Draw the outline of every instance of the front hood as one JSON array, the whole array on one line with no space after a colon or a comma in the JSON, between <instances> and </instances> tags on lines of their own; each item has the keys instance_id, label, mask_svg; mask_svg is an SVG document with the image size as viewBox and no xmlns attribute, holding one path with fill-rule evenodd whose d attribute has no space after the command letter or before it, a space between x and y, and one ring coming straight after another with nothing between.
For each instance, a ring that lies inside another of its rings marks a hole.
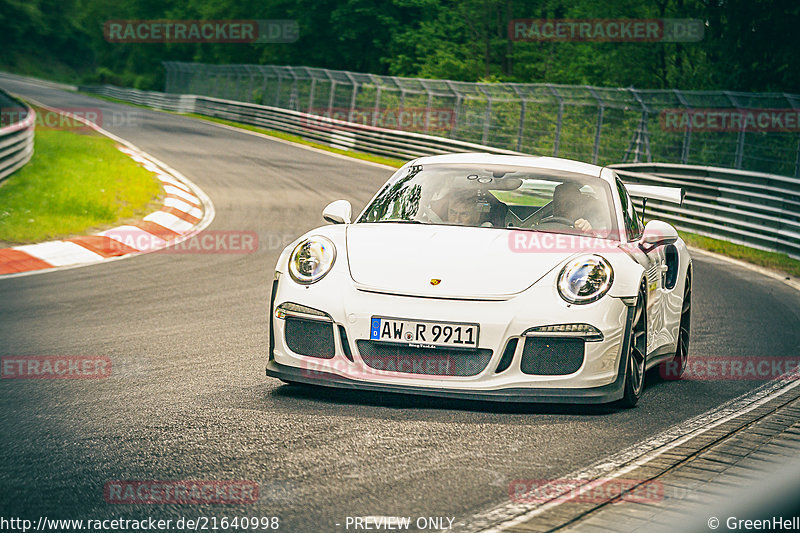
<instances>
[{"instance_id":1,"label":"front hood","mask_svg":"<svg viewBox=\"0 0 800 533\"><path fill-rule=\"evenodd\" d=\"M361 289L379 292L431 297L482 299L497 299L523 292L577 251L520 251L513 246L513 236L516 232L502 229L390 223L358 223L347 227L347 253L351 277ZM432 284L432 280L441 280L437 285Z\"/></svg>"}]
</instances>

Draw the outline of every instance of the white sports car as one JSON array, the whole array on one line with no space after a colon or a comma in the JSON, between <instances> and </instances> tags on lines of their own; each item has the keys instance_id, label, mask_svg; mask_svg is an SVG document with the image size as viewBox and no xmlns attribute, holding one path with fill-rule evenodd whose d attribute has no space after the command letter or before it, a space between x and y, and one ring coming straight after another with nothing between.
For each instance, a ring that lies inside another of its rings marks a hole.
<instances>
[{"instance_id":1,"label":"white sports car","mask_svg":"<svg viewBox=\"0 0 800 533\"><path fill-rule=\"evenodd\" d=\"M631 196L681 203L681 189L624 184L612 169L563 159L469 153L425 157L411 161L395 172L355 221L351 221L351 206L345 199L330 203L322 215L331 224L308 232L283 250L277 264L270 302L271 327L267 375L289 382L368 390L492 400L591 403L616 402L633 407L642 393L646 370L663 362L672 378L682 375L688 355L692 268L686 246L672 226L654 219L643 228Z\"/></svg>"}]
</instances>

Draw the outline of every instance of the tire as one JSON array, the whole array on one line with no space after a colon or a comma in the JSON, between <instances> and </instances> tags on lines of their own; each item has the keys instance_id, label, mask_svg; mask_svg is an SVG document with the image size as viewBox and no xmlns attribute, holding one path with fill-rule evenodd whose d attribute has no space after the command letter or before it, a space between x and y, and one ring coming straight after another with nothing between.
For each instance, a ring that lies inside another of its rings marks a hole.
<instances>
[{"instance_id":1,"label":"tire","mask_svg":"<svg viewBox=\"0 0 800 533\"><path fill-rule=\"evenodd\" d=\"M690 338L691 312L691 296L692 290L691 271L687 271L681 312L677 346L675 355L672 361L674 365L670 371L669 379L674 380L680 379L687 367Z\"/></svg>"},{"instance_id":2,"label":"tire","mask_svg":"<svg viewBox=\"0 0 800 533\"><path fill-rule=\"evenodd\" d=\"M621 407L630 408L634 407L640 399L644 387L645 377L645 360L647 336L646 303L646 294L644 284L639 292L633 314L630 335L626 357L624 391L623 398L618 402Z\"/></svg>"}]
</instances>

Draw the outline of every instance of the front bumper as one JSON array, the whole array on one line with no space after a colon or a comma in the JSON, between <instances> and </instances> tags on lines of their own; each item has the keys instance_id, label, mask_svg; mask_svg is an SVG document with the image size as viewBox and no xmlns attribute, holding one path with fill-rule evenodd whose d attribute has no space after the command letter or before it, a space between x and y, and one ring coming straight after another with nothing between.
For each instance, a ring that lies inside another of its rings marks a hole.
<instances>
[{"instance_id":1,"label":"front bumper","mask_svg":"<svg viewBox=\"0 0 800 533\"><path fill-rule=\"evenodd\" d=\"M266 375L293 382L340 388L481 400L523 402L584 403L605 403L622 398L624 383L624 356L627 351L631 310L621 299L608 297L592 304L577 306L563 302L549 283L533 287L521 295L501 301L460 301L405 297L360 291L344 280L325 279L311 287L301 287L285 278L274 283L271 305L270 355ZM425 375L374 369L362 360L358 345L369 338L370 318L374 315L457 322L479 322L481 327L479 347L492 354L484 369L472 375ZM522 371L521 360L525 338L522 333L532 326L588 322L603 333L603 341L586 342L583 362L577 371L564 375L533 375ZM336 350L324 358L303 356L290 350L286 341L286 321L275 317L274 309L284 302L292 302L323 311L329 316ZM509 339L518 339L516 350L510 364L498 372ZM323 286L328 281L338 290L333 294Z\"/></svg>"},{"instance_id":2,"label":"front bumper","mask_svg":"<svg viewBox=\"0 0 800 533\"><path fill-rule=\"evenodd\" d=\"M621 368L615 381L604 386L587 389L547 388L509 388L490 390L427 387L423 386L406 386L387 383L367 382L343 377L335 374L317 371L312 374L297 368L280 364L271 359L266 366L266 375L290 382L344 389L429 396L483 401L506 402L564 403L573 404L599 404L613 402L623 397L624 373Z\"/></svg>"}]
</instances>

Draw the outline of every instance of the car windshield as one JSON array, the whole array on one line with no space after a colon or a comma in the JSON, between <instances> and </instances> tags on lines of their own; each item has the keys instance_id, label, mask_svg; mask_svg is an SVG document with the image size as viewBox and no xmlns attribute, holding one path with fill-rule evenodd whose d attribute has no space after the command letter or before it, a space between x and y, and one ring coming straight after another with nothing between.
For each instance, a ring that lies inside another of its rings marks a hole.
<instances>
[{"instance_id":1,"label":"car windshield","mask_svg":"<svg viewBox=\"0 0 800 533\"><path fill-rule=\"evenodd\" d=\"M507 228L609 237L616 234L616 224L610 187L605 180L588 175L563 171L512 166L469 164L410 165L384 187L358 220L363 223L389 222L455 225L478 227Z\"/></svg>"}]
</instances>

